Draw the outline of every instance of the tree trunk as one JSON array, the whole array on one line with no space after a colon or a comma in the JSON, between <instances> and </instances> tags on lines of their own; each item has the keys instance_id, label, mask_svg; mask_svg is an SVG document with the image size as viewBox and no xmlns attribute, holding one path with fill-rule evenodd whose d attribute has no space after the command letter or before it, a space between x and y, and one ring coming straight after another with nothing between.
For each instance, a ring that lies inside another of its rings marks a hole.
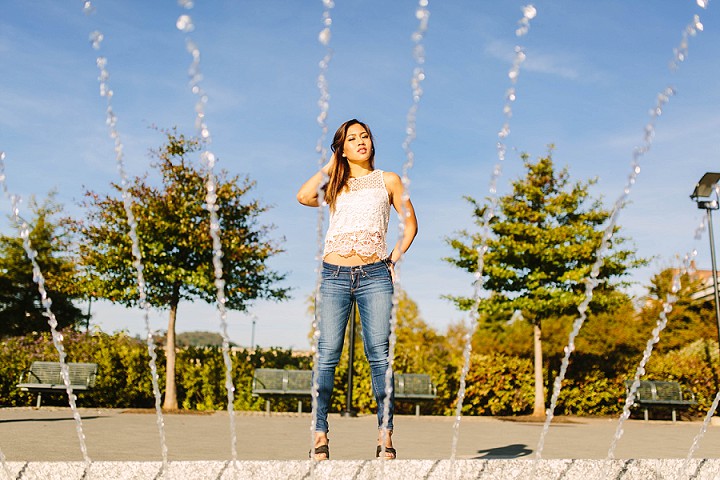
<instances>
[{"instance_id":1,"label":"tree trunk","mask_svg":"<svg viewBox=\"0 0 720 480\"><path fill-rule=\"evenodd\" d=\"M163 407L164 410L178 410L177 392L175 375L176 357L176 343L175 330L177 309L178 303L174 301L170 308L165 350L166 360L166 382L165 395Z\"/></svg>"},{"instance_id":2,"label":"tree trunk","mask_svg":"<svg viewBox=\"0 0 720 480\"><path fill-rule=\"evenodd\" d=\"M543 373L542 347L541 338L541 328L540 321L533 323L534 345L534 359L535 393L535 398L533 416L544 417L546 413L545 408L544 382Z\"/></svg>"}]
</instances>

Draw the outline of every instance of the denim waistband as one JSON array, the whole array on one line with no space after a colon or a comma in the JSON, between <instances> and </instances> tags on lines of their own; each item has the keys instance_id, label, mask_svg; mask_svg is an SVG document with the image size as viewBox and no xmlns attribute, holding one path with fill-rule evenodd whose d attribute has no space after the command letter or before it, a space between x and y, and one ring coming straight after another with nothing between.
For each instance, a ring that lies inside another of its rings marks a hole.
<instances>
[{"instance_id":1,"label":"denim waistband","mask_svg":"<svg viewBox=\"0 0 720 480\"><path fill-rule=\"evenodd\" d=\"M350 273L363 271L370 272L374 270L381 269L387 269L387 260L382 260L374 263L352 266L341 266L325 262L322 263L324 269L331 270L337 273Z\"/></svg>"}]
</instances>

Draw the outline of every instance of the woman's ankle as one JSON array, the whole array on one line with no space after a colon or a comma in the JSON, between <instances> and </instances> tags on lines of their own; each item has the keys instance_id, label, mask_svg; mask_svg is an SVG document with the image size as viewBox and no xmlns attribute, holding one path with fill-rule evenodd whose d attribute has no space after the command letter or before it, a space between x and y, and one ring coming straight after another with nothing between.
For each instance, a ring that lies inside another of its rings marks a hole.
<instances>
[{"instance_id":1,"label":"woman's ankle","mask_svg":"<svg viewBox=\"0 0 720 480\"><path fill-rule=\"evenodd\" d=\"M393 447L392 438L393 431L391 430L384 430L380 429L379 431L378 440L378 445L382 445L384 443L386 447Z\"/></svg>"},{"instance_id":2,"label":"woman's ankle","mask_svg":"<svg viewBox=\"0 0 720 480\"><path fill-rule=\"evenodd\" d=\"M316 432L315 435L314 446L316 447L329 444L329 440L326 432Z\"/></svg>"}]
</instances>

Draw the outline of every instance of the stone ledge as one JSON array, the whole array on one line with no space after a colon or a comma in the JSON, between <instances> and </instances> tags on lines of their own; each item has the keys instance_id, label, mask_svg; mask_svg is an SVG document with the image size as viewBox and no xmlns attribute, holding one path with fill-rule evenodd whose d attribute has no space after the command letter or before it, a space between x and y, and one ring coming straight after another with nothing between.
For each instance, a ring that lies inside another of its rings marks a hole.
<instances>
[{"instance_id":1,"label":"stone ledge","mask_svg":"<svg viewBox=\"0 0 720 480\"><path fill-rule=\"evenodd\" d=\"M162 472L162 462L93 462L87 465L83 462L7 462L3 465L4 473L17 480L33 479L64 480L128 480L132 479L203 480L207 479L228 480L273 480L315 479L322 480L349 478L360 480L372 480L380 478L390 480L421 479L425 480L516 479L559 479L569 480L614 479L631 480L692 478L698 480L711 480L717 478L720 471L720 459L636 459L596 460L576 459L495 459L491 460L407 460L385 461L372 460L358 461L336 460L316 463L308 461L236 461L185 461L169 462L166 470Z\"/></svg>"}]
</instances>

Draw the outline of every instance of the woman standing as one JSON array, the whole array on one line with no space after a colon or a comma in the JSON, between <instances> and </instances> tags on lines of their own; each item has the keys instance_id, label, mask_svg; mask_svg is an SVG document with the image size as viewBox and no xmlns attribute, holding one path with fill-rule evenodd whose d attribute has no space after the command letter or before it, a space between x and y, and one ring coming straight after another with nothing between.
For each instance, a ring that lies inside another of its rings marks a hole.
<instances>
[{"instance_id":1,"label":"woman standing","mask_svg":"<svg viewBox=\"0 0 720 480\"><path fill-rule=\"evenodd\" d=\"M394 459L397 455L392 443L394 399L390 394L387 430L383 431L383 406L386 396L386 373L389 367L389 340L393 293L394 265L411 245L417 232L417 222L412 204L409 199L404 199L404 188L400 177L394 173L374 169L375 150L369 126L353 118L341 125L335 133L331 148L333 153L329 162L300 188L296 198L302 205L319 207L318 189L323 188L325 202L330 208L330 218L323 255L322 279L315 312L319 331L317 376L318 392L316 415L314 454L316 461L329 459L327 418L334 381L334 373L342 351L346 327L353 303L357 303L361 320L364 351L371 368L373 390L378 408L378 441L376 456L380 455L384 441L386 459ZM404 234L388 255L386 241L391 204L404 218ZM327 183L320 186L327 175Z\"/></svg>"}]
</instances>

